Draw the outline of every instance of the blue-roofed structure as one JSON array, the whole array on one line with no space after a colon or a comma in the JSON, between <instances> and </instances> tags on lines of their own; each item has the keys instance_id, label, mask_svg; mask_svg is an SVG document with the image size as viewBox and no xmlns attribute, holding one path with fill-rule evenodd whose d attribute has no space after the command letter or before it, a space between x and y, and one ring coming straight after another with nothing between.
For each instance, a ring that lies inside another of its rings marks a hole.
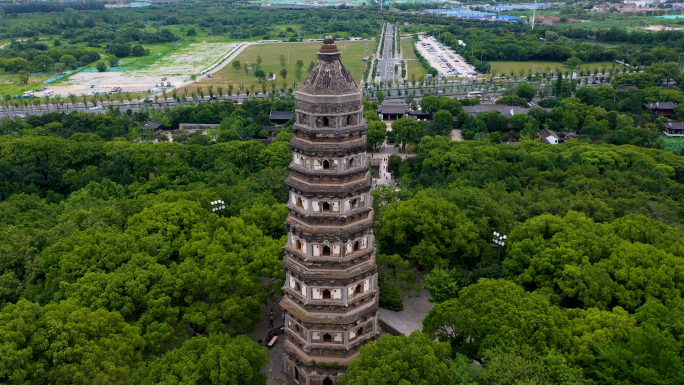
<instances>
[{"instance_id":1,"label":"blue-roofed structure","mask_svg":"<svg viewBox=\"0 0 684 385\"><path fill-rule=\"evenodd\" d=\"M429 9L422 11L425 13L430 13L439 14L451 17L457 17L463 19L490 20L494 21L517 22L522 20L522 18L513 16L500 15L493 13L474 11L467 8L454 8L452 9Z\"/></svg>"},{"instance_id":2,"label":"blue-roofed structure","mask_svg":"<svg viewBox=\"0 0 684 385\"><path fill-rule=\"evenodd\" d=\"M548 8L552 6L552 4L546 3L522 3L524 4L504 5L485 5L484 8L488 10L496 11L500 12L516 10L531 10L535 8L538 9L543 9Z\"/></svg>"}]
</instances>

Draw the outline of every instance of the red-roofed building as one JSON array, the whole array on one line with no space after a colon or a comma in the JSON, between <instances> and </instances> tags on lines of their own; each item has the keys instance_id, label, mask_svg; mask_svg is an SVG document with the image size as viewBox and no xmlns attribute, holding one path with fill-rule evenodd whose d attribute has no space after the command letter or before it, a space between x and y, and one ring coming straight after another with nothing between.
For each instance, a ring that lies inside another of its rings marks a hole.
<instances>
[{"instance_id":1,"label":"red-roofed building","mask_svg":"<svg viewBox=\"0 0 684 385\"><path fill-rule=\"evenodd\" d=\"M556 16L550 16L543 19L543 23L549 25L554 25L561 24L560 17Z\"/></svg>"}]
</instances>

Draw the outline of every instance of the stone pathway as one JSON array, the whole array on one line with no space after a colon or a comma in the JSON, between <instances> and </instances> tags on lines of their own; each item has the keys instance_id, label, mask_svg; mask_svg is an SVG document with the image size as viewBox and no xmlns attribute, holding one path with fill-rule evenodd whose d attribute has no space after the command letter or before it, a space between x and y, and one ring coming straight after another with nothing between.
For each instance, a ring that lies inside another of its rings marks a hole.
<instances>
[{"instance_id":1,"label":"stone pathway","mask_svg":"<svg viewBox=\"0 0 684 385\"><path fill-rule=\"evenodd\" d=\"M379 168L379 178L373 178L373 187L376 187L381 184L390 185L395 185L397 181L387 170L389 156L395 154L400 156L405 159L411 156L415 156L417 154L400 153L398 148L394 147L394 145L388 143L386 139L380 146L377 152L371 153L371 158L380 158L381 162ZM391 132L391 121L386 121L387 130Z\"/></svg>"},{"instance_id":2,"label":"stone pathway","mask_svg":"<svg viewBox=\"0 0 684 385\"><path fill-rule=\"evenodd\" d=\"M420 296L414 297L405 297L403 301L404 303L404 309L397 312L379 307L378 313L380 318L385 322L403 334L408 335L417 330L422 330L422 322L434 304L427 301L429 294L426 290L421 290Z\"/></svg>"},{"instance_id":3,"label":"stone pathway","mask_svg":"<svg viewBox=\"0 0 684 385\"><path fill-rule=\"evenodd\" d=\"M261 307L261 315L262 321L255 326L255 330L247 335L254 341L257 342L261 340L260 346L266 346L268 342L266 339L268 334L272 329L284 326L281 309L279 303L282 297L276 295L268 304ZM268 376L267 385L278 385L291 384L285 373L283 364L284 360L283 355L284 352L282 347L284 343L285 335L281 334L274 345L269 348L269 363L260 371ZM269 328L269 318L271 309L273 309L274 317L274 328Z\"/></svg>"}]
</instances>

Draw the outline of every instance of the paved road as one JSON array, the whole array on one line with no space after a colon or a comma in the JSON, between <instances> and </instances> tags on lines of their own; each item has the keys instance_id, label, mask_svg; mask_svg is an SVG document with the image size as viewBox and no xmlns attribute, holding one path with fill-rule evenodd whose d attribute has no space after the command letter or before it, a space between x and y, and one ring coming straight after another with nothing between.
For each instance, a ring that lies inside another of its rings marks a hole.
<instances>
[{"instance_id":1,"label":"paved road","mask_svg":"<svg viewBox=\"0 0 684 385\"><path fill-rule=\"evenodd\" d=\"M381 72L378 80L386 84L389 81L395 81L393 80L402 81L400 71L395 75L394 69L395 65L400 64L400 59L394 57L393 46L393 41L395 38L395 30L394 25L388 23L386 30L384 41L384 45L382 54L382 58L378 58L378 70Z\"/></svg>"}]
</instances>

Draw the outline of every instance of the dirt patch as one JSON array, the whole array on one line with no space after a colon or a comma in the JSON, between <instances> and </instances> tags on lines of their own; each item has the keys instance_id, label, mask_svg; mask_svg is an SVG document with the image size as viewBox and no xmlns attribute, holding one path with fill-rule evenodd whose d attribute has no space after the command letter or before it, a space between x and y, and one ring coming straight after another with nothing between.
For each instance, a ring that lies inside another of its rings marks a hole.
<instances>
[{"instance_id":1,"label":"dirt patch","mask_svg":"<svg viewBox=\"0 0 684 385\"><path fill-rule=\"evenodd\" d=\"M167 77L166 82L170 82L176 89L191 83L190 75L200 72L210 66L228 52L237 44L229 43L196 43L159 59L155 63L138 70L115 72L82 72L74 75L60 85L51 86L50 89L59 95L66 95L70 93L79 94L88 94L96 90L107 91L116 86L122 87L123 92L142 92L157 89L162 77ZM94 87L87 86L87 84L98 84Z\"/></svg>"}]
</instances>

